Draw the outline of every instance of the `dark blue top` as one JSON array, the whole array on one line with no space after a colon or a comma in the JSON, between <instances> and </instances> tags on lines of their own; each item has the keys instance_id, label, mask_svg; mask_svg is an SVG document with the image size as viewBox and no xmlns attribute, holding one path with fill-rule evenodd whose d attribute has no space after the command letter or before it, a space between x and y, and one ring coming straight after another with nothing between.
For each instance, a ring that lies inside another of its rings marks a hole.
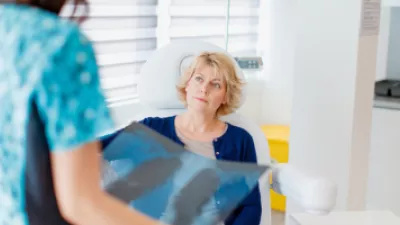
<instances>
[{"instance_id":1,"label":"dark blue top","mask_svg":"<svg viewBox=\"0 0 400 225\"><path fill-rule=\"evenodd\" d=\"M216 159L221 160L251 162L257 162L257 159L253 140L250 134L242 128L232 125L228 123L228 128L224 135L214 140L213 144L215 152ZM261 205L261 199L258 184L254 189L242 202L225 221L225 225L259 225L260 223L262 210ZM172 140L177 143L183 146L184 145L177 135L175 128L175 116L163 118L157 117L146 118L140 122ZM101 138L104 149L122 130L120 130Z\"/></svg>"}]
</instances>

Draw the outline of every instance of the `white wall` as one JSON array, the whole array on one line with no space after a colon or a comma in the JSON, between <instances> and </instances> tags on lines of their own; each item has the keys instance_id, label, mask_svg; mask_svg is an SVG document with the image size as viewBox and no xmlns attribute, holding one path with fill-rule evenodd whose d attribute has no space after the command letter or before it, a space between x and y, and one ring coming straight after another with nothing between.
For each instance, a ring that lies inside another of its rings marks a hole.
<instances>
[{"instance_id":1,"label":"white wall","mask_svg":"<svg viewBox=\"0 0 400 225\"><path fill-rule=\"evenodd\" d=\"M296 0L285 0L281 1L275 0L268 0L269 4L266 4L262 12L268 12L269 17L267 18L269 22L267 27L268 31L268 43L265 51L266 67L264 73L265 85L263 95L262 108L263 112L262 123L289 125L291 120L293 85L294 52L295 38L295 28Z\"/></svg>"},{"instance_id":2,"label":"white wall","mask_svg":"<svg viewBox=\"0 0 400 225\"><path fill-rule=\"evenodd\" d=\"M367 204L367 209L385 209L390 210L400 216L400 165L399 161L400 157L400 143L398 140L400 136L400 111L396 111L383 109L371 109L373 112L371 140L371 152L369 158L369 176L368 181ZM270 70L267 75L267 80L263 107L264 111L264 115L263 120L273 123L290 123L291 119L291 106L293 74L293 46L295 42L291 30L293 27L293 16L295 13L296 0L286 0L284 1L274 1L274 7L270 30L274 33L274 37L271 41L270 47L271 55L269 55L271 66ZM381 27L379 39L379 43L376 80L387 78L387 70L392 71L389 77L394 77L400 80L400 7L393 10L389 8L383 8L381 18ZM279 105L279 102L284 100L286 105ZM389 56L389 65L386 65ZM391 11L396 14L393 17Z\"/></svg>"},{"instance_id":3,"label":"white wall","mask_svg":"<svg viewBox=\"0 0 400 225\"><path fill-rule=\"evenodd\" d=\"M262 124L264 122L263 105L264 100L263 99L264 97L262 93L265 91L265 80L262 79L259 75L261 75L262 75L263 71L257 72L258 74L254 74L254 73L249 76L248 77L246 81L248 86L248 95L246 100L244 104L238 111L242 114L248 117L258 124Z\"/></svg>"},{"instance_id":4,"label":"white wall","mask_svg":"<svg viewBox=\"0 0 400 225\"><path fill-rule=\"evenodd\" d=\"M367 209L385 209L393 211L396 215L400 216L400 165L399 161L400 157L400 146L398 140L400 136L400 110L394 110L374 108L373 112L371 142L370 162L368 183L367 204ZM382 11L380 36L378 56L376 80L389 78L400 79L400 8L394 8L384 7Z\"/></svg>"},{"instance_id":5,"label":"white wall","mask_svg":"<svg viewBox=\"0 0 400 225\"><path fill-rule=\"evenodd\" d=\"M393 211L396 215L400 216L400 144L399 140L400 134L400 111L395 110L379 109L373 109L373 115L371 141L371 146L369 174L368 184L367 205L367 209L385 209Z\"/></svg>"}]
</instances>

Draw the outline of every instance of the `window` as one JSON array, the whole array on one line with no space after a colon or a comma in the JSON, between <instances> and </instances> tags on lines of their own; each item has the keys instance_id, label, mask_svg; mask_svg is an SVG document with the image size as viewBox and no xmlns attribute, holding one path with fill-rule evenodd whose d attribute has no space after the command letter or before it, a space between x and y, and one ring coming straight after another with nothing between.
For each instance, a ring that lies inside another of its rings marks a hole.
<instances>
[{"instance_id":1,"label":"window","mask_svg":"<svg viewBox=\"0 0 400 225\"><path fill-rule=\"evenodd\" d=\"M136 88L137 77L142 66L153 51L173 40L197 39L206 41L227 49L231 53L236 56L256 55L259 32L259 4L261 0L203 0L90 0L90 17L81 27L94 43L100 68L102 84L110 107L121 107L138 103ZM63 15L71 15L72 6L68 6L63 10ZM226 20L228 14L230 21ZM229 35L225 36L228 30Z\"/></svg>"},{"instance_id":2,"label":"window","mask_svg":"<svg viewBox=\"0 0 400 225\"><path fill-rule=\"evenodd\" d=\"M82 29L89 37L93 41L100 70L102 84L110 107L116 107L122 105L137 103L136 81L141 67L147 59L150 53L157 49L157 0L90 0L90 15L87 21L82 24ZM69 5L63 9L63 16L71 15L73 7Z\"/></svg>"},{"instance_id":3,"label":"window","mask_svg":"<svg viewBox=\"0 0 400 225\"><path fill-rule=\"evenodd\" d=\"M229 1L225 0L171 0L169 7L169 14L166 19L170 21L169 24L163 24L167 27L170 40L194 39L206 41L217 45L223 48L227 48L229 52L235 55L252 55L256 54L256 49L258 38L258 18L259 0L233 0ZM227 21L227 15L229 15L229 21ZM228 31L228 37L225 36ZM229 43L227 47L225 43Z\"/></svg>"}]
</instances>

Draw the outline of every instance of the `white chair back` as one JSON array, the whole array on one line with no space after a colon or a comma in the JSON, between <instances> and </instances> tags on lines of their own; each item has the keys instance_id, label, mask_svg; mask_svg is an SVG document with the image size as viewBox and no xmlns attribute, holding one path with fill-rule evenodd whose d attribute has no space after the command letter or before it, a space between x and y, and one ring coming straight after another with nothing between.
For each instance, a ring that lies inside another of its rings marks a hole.
<instances>
[{"instance_id":1,"label":"white chair back","mask_svg":"<svg viewBox=\"0 0 400 225\"><path fill-rule=\"evenodd\" d=\"M157 50L142 67L138 83L138 91L141 104L146 108L137 117L138 120L148 117L163 117L175 115L182 113L185 109L183 104L179 101L176 89L176 85L180 75L190 64L196 55L204 51L222 52L229 56L235 64L238 73L241 79L245 79L243 73L233 57L228 54L225 50L212 44L200 41L172 41L171 43ZM270 161L270 156L268 143L261 129L251 120L237 113L233 113L222 118L225 121L239 127L243 128L252 135L256 150L258 160L258 164L268 164ZM270 191L269 178L268 174L260 179L260 189L263 211L261 225L271 225ZM241 105L245 102L247 92L246 87L243 89Z\"/></svg>"}]
</instances>

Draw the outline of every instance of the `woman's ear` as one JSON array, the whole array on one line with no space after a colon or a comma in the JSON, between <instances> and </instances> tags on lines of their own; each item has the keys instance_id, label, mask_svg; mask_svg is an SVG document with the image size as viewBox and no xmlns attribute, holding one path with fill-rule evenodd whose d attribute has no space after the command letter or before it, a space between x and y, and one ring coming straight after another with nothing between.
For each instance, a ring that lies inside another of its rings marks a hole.
<instances>
[{"instance_id":1,"label":"woman's ear","mask_svg":"<svg viewBox=\"0 0 400 225\"><path fill-rule=\"evenodd\" d=\"M190 84L191 78L190 76L190 79L186 81L185 86L185 91L187 92Z\"/></svg>"}]
</instances>

